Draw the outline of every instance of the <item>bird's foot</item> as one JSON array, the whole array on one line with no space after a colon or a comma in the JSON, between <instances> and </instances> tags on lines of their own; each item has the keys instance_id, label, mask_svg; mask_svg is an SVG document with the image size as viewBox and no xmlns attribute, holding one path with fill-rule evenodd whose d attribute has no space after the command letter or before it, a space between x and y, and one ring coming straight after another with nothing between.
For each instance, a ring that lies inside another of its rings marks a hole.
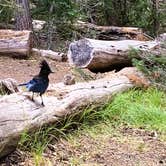
<instances>
[{"instance_id":1,"label":"bird's foot","mask_svg":"<svg viewBox=\"0 0 166 166\"><path fill-rule=\"evenodd\" d=\"M40 104L43 106L45 106L43 102Z\"/></svg>"}]
</instances>

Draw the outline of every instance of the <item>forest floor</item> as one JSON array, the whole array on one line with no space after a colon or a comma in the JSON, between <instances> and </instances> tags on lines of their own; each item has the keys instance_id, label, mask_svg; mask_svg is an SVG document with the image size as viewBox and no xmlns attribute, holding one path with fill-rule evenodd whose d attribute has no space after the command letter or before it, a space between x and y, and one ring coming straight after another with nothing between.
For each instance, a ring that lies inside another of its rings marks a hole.
<instances>
[{"instance_id":1,"label":"forest floor","mask_svg":"<svg viewBox=\"0 0 166 166\"><path fill-rule=\"evenodd\" d=\"M18 149L10 155L1 161L1 166L8 166L12 165L17 166L32 166L36 165L45 166L166 166L166 144L158 139L153 132L148 132L141 129L124 128L121 130L117 131L112 134L99 134L92 136L86 133L67 139L61 139L57 141L45 150L39 162L36 155L34 159L34 155L27 152L21 151Z\"/></svg>"},{"instance_id":2,"label":"forest floor","mask_svg":"<svg viewBox=\"0 0 166 166\"><path fill-rule=\"evenodd\" d=\"M115 131L115 130L102 133L97 133L93 135L87 132L83 132L78 135L73 135L65 139L61 138L49 147L47 147L44 153L40 163L37 165L52 166L71 166L77 165L88 166L153 166L166 166L166 142L159 138L155 132L149 132L142 129L138 129L128 128L123 127ZM26 60L9 58L7 57L0 57L0 79L10 78L8 77L16 79L18 83L26 82L39 72L39 67L40 58L33 58ZM19 166L31 166L35 165L35 163L33 155L27 152L17 149L17 150L5 158L0 161L0 166L8 166L12 165ZM57 62L50 60L49 61L52 70L56 72L50 76L50 84L60 82L63 80L64 75L70 72L70 68L67 62Z\"/></svg>"},{"instance_id":3,"label":"forest floor","mask_svg":"<svg viewBox=\"0 0 166 166\"><path fill-rule=\"evenodd\" d=\"M36 57L27 59L20 59L0 56L0 79L11 78L15 79L18 83L18 84L29 81L34 75L37 75L40 69L39 66L40 61L44 58L40 57ZM64 75L68 74L69 71L70 73L70 68L68 63L66 62L58 62L48 59L47 60L51 68L55 73L50 75L49 77L50 79L50 84L60 82L63 80Z\"/></svg>"}]
</instances>

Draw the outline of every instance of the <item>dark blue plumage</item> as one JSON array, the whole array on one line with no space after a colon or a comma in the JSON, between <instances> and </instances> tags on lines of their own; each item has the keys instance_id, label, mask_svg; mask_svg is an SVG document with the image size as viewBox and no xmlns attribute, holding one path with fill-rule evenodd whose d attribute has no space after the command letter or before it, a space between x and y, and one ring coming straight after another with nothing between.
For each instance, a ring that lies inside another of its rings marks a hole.
<instances>
[{"instance_id":1,"label":"dark blue plumage","mask_svg":"<svg viewBox=\"0 0 166 166\"><path fill-rule=\"evenodd\" d=\"M42 105L44 105L42 97L42 94L44 94L46 90L47 89L49 84L49 80L48 75L51 73L53 73L48 64L44 59L40 64L40 69L41 67L39 74L34 77L33 78L33 79L26 83L21 84L18 86L27 86L25 87L29 90L27 91L31 91L33 92L32 97L32 101L33 99L34 93L39 93L41 97L42 103Z\"/></svg>"}]
</instances>

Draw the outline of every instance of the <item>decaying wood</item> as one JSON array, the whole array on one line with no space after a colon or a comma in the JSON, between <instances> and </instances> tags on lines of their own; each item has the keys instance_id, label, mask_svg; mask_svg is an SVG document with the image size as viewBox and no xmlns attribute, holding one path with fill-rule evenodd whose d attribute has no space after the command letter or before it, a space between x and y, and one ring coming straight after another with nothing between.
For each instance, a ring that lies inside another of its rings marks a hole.
<instances>
[{"instance_id":1,"label":"decaying wood","mask_svg":"<svg viewBox=\"0 0 166 166\"><path fill-rule=\"evenodd\" d=\"M25 31L27 30L22 31L6 30L0 30L0 55L7 55L16 57L20 57L20 58L29 56L31 49L31 31Z\"/></svg>"},{"instance_id":2,"label":"decaying wood","mask_svg":"<svg viewBox=\"0 0 166 166\"><path fill-rule=\"evenodd\" d=\"M121 72L114 74L109 74L105 77L94 81L78 83L73 85L65 85L62 83L55 84L50 86L48 92L49 97L44 97L45 107L40 105L40 97L36 98L34 103L30 99L31 94L27 92L28 93L16 93L8 96L4 96L0 101L0 157L8 154L14 150L20 138L20 135L25 131L33 131L38 128L45 124L50 124L56 122L65 116L79 111L83 111L83 108L88 105L95 104L104 103L111 98L115 94L125 91L135 86L135 84L126 76L126 72L121 71ZM129 68L127 73L131 75L142 75L134 68Z\"/></svg>"},{"instance_id":3,"label":"decaying wood","mask_svg":"<svg viewBox=\"0 0 166 166\"><path fill-rule=\"evenodd\" d=\"M46 57L57 61L62 62L63 60L63 62L67 60L67 55L63 54L65 53L55 52L51 50L45 50L33 48L31 54L32 52L32 56L34 56L34 55Z\"/></svg>"},{"instance_id":4,"label":"decaying wood","mask_svg":"<svg viewBox=\"0 0 166 166\"><path fill-rule=\"evenodd\" d=\"M66 85L70 85L75 84L75 77L71 74L67 74L64 76L63 83Z\"/></svg>"},{"instance_id":5,"label":"decaying wood","mask_svg":"<svg viewBox=\"0 0 166 166\"><path fill-rule=\"evenodd\" d=\"M87 68L93 71L98 71L112 69L130 65L131 64L131 60L129 57L129 52L131 48L149 51L156 48L160 44L156 41L143 41L131 40L113 41L109 41L90 39L86 38L71 43L69 47L68 55L69 63L73 66L84 68Z\"/></svg>"},{"instance_id":6,"label":"decaying wood","mask_svg":"<svg viewBox=\"0 0 166 166\"><path fill-rule=\"evenodd\" d=\"M127 39L138 40L142 41L151 40L152 38L144 33L143 32L141 28L133 27L126 27L108 26L100 26L90 23L80 21L76 21L78 22L75 24L76 29L85 33L89 32L90 30L94 31L95 29L96 33L96 38L102 40L123 40Z\"/></svg>"},{"instance_id":7,"label":"decaying wood","mask_svg":"<svg viewBox=\"0 0 166 166\"><path fill-rule=\"evenodd\" d=\"M19 90L17 86L17 81L11 78L6 78L8 79L0 80L0 92L3 94L9 94L17 92L19 92Z\"/></svg>"},{"instance_id":8,"label":"decaying wood","mask_svg":"<svg viewBox=\"0 0 166 166\"><path fill-rule=\"evenodd\" d=\"M43 29L46 23L46 21L38 20L33 20L32 23L34 32L35 31L39 31Z\"/></svg>"}]
</instances>

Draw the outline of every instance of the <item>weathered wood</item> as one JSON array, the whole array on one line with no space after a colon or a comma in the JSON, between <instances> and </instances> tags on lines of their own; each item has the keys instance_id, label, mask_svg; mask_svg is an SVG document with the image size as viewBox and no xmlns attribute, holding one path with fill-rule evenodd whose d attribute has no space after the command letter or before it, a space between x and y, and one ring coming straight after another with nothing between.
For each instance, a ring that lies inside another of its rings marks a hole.
<instances>
[{"instance_id":1,"label":"weathered wood","mask_svg":"<svg viewBox=\"0 0 166 166\"><path fill-rule=\"evenodd\" d=\"M78 111L83 111L84 106L95 104L104 103L108 100L115 94L125 91L135 86L133 82L126 76L126 72L121 71L121 72L114 74L109 74L105 77L94 81L78 83L73 85L65 85L62 83L55 84L50 86L48 91L49 97L44 97L45 107L40 105L40 97L36 98L34 103L30 99L30 93L18 93L6 96L0 99L0 157L8 154L15 149L16 146L19 141L21 134L25 131L32 131L40 127L45 124L50 124L56 122L65 116L69 114L74 113ZM135 68L129 68L127 73L130 75L141 75Z\"/></svg>"},{"instance_id":2,"label":"weathered wood","mask_svg":"<svg viewBox=\"0 0 166 166\"><path fill-rule=\"evenodd\" d=\"M32 48L32 52L31 50L32 56L37 56L35 55L40 56L41 56L52 59L53 60L55 60L60 62L64 61L63 62L67 60L67 55L63 54L65 53L55 52L51 50L46 50L40 49Z\"/></svg>"},{"instance_id":3,"label":"weathered wood","mask_svg":"<svg viewBox=\"0 0 166 166\"><path fill-rule=\"evenodd\" d=\"M79 67L83 68L87 68L93 71L99 71L118 68L121 66L127 66L131 64L131 60L129 57L129 52L131 48L149 51L153 49L159 45L160 44L156 41L143 41L131 40L113 41L109 41L90 39L86 38L71 43L69 47L68 56L67 54L69 61L70 65Z\"/></svg>"},{"instance_id":4,"label":"weathered wood","mask_svg":"<svg viewBox=\"0 0 166 166\"><path fill-rule=\"evenodd\" d=\"M143 32L141 28L133 27L126 27L108 26L100 26L90 23L80 21L76 21L78 22L75 24L76 29L79 31L86 33L90 31L96 31L96 39L105 40L123 40L127 39L138 40L142 41L151 40L152 38L144 33Z\"/></svg>"},{"instance_id":5,"label":"weathered wood","mask_svg":"<svg viewBox=\"0 0 166 166\"><path fill-rule=\"evenodd\" d=\"M7 79L0 80L0 93L3 94L9 94L14 93L19 91L19 90L17 86L17 81L11 78L7 78Z\"/></svg>"},{"instance_id":6,"label":"weathered wood","mask_svg":"<svg viewBox=\"0 0 166 166\"><path fill-rule=\"evenodd\" d=\"M6 30L0 30L0 55L7 55L16 57L20 57L20 58L29 56L31 49L31 31L25 31L27 30L22 31Z\"/></svg>"},{"instance_id":7,"label":"weathered wood","mask_svg":"<svg viewBox=\"0 0 166 166\"><path fill-rule=\"evenodd\" d=\"M33 30L38 32L39 31L43 29L46 23L46 21L38 20L34 20L32 21L33 29Z\"/></svg>"}]
</instances>

